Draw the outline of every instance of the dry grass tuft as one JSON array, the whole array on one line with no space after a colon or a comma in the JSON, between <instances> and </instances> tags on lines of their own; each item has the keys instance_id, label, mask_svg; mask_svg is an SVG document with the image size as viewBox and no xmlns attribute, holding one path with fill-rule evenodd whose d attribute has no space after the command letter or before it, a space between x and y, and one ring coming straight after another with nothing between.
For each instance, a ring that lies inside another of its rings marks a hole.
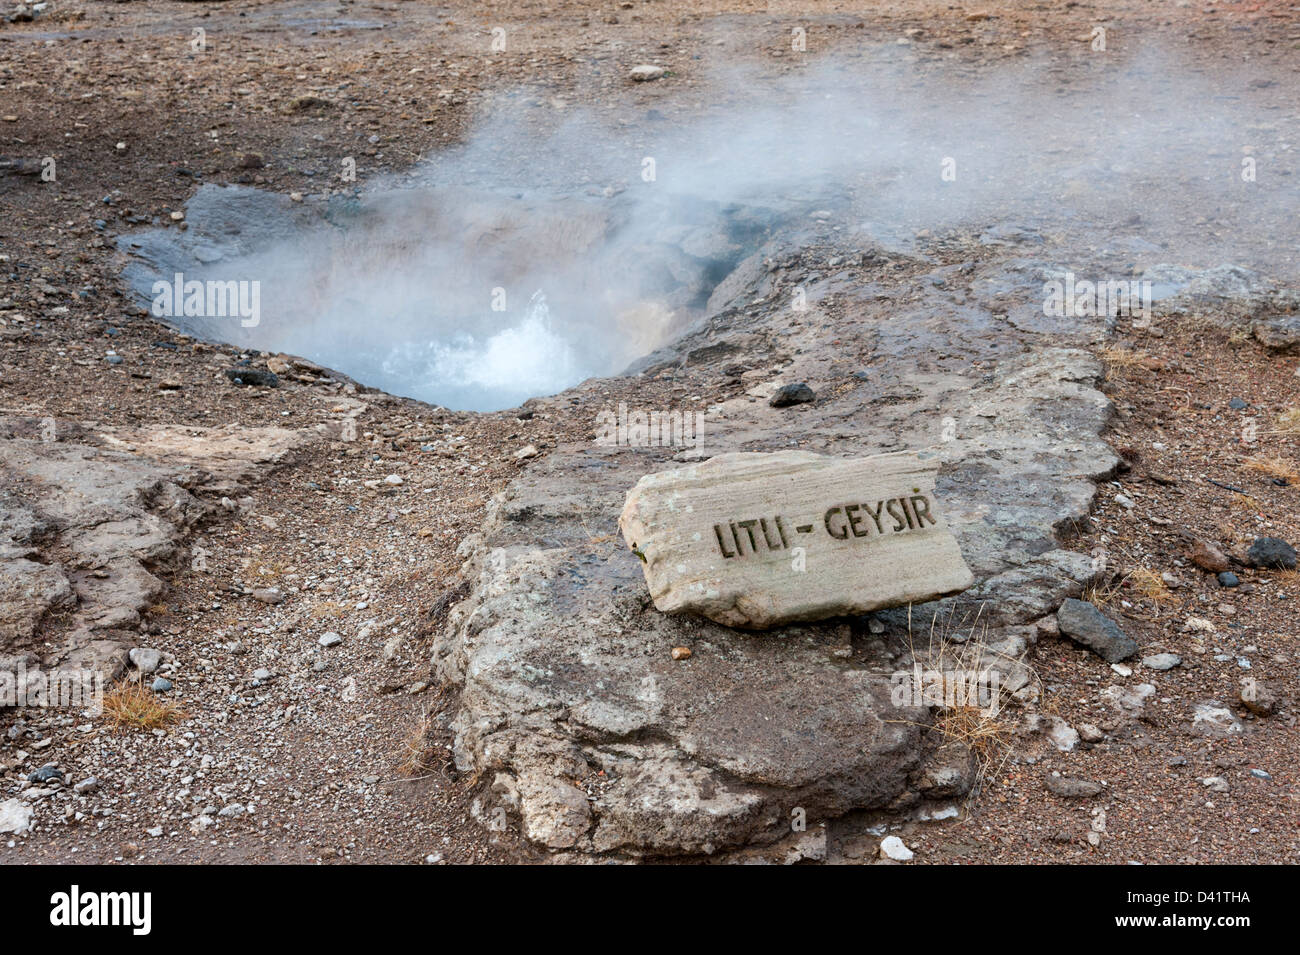
<instances>
[{"instance_id":1,"label":"dry grass tuft","mask_svg":"<svg viewBox=\"0 0 1300 955\"><path fill-rule=\"evenodd\" d=\"M1300 434L1300 407L1287 409L1279 415L1277 421L1280 430L1285 433L1295 433Z\"/></svg>"},{"instance_id":2,"label":"dry grass tuft","mask_svg":"<svg viewBox=\"0 0 1300 955\"><path fill-rule=\"evenodd\" d=\"M425 707L404 740L400 754L401 758L397 768L399 773L408 777L417 777L427 775L437 764L440 755L433 740L433 710L429 707Z\"/></svg>"},{"instance_id":3,"label":"dry grass tuft","mask_svg":"<svg viewBox=\"0 0 1300 955\"><path fill-rule=\"evenodd\" d=\"M1144 567L1139 567L1127 575L1125 580L1135 595L1158 603L1173 600L1174 596L1164 581L1160 573L1152 569Z\"/></svg>"},{"instance_id":4,"label":"dry grass tuft","mask_svg":"<svg viewBox=\"0 0 1300 955\"><path fill-rule=\"evenodd\" d=\"M1234 492L1231 496L1230 501L1230 506L1232 509L1254 514L1261 513L1264 509L1264 504L1257 499L1249 495Z\"/></svg>"},{"instance_id":5,"label":"dry grass tuft","mask_svg":"<svg viewBox=\"0 0 1300 955\"><path fill-rule=\"evenodd\" d=\"M310 616L315 619L330 618L336 619L342 617L347 609L342 604L332 601L324 601L315 605L310 612Z\"/></svg>"},{"instance_id":6,"label":"dry grass tuft","mask_svg":"<svg viewBox=\"0 0 1300 955\"><path fill-rule=\"evenodd\" d=\"M113 729L119 731L128 729L151 730L164 727L185 717L184 712L177 706L145 688L139 679L122 681L103 697L102 714L108 718Z\"/></svg>"},{"instance_id":7,"label":"dry grass tuft","mask_svg":"<svg viewBox=\"0 0 1300 955\"><path fill-rule=\"evenodd\" d=\"M1145 353L1131 349L1111 346L1103 349L1098 353L1108 367L1108 371L1126 371L1133 368L1142 366L1148 357Z\"/></svg>"},{"instance_id":8,"label":"dry grass tuft","mask_svg":"<svg viewBox=\"0 0 1300 955\"><path fill-rule=\"evenodd\" d=\"M265 562L258 560L250 560L245 563L244 572L246 579L265 578L272 582L277 581L283 577L288 570L288 566L279 561Z\"/></svg>"},{"instance_id":9,"label":"dry grass tuft","mask_svg":"<svg viewBox=\"0 0 1300 955\"><path fill-rule=\"evenodd\" d=\"M940 627L937 613L931 622L928 646L919 652L913 643L910 651L916 666L924 671L943 674L942 700L932 699L927 685L926 697L936 709L933 729L941 734L945 742L954 741L964 744L975 759L975 776L971 791L971 799L981 790L986 779L999 773L1013 750L1015 722L1003 719L1003 711L1013 701L1012 692L1002 679L980 682L984 697L972 700L959 674L986 675L995 669L1001 674L1018 669L1028 672L1028 683L1038 683L1039 679L1023 658L1013 659L991 649L987 641L989 625L981 620L983 609L981 605L973 620L957 622L951 612ZM909 643L913 636L909 625Z\"/></svg>"},{"instance_id":10,"label":"dry grass tuft","mask_svg":"<svg viewBox=\"0 0 1300 955\"><path fill-rule=\"evenodd\" d=\"M1101 609L1113 604L1120 598L1124 578L1108 577L1104 579L1094 580L1085 587L1081 599Z\"/></svg>"},{"instance_id":11,"label":"dry grass tuft","mask_svg":"<svg viewBox=\"0 0 1300 955\"><path fill-rule=\"evenodd\" d=\"M1280 457L1267 457L1258 455L1247 460L1245 465L1248 469L1265 475L1271 478L1284 480L1290 484L1300 483L1300 469L1290 460Z\"/></svg>"}]
</instances>

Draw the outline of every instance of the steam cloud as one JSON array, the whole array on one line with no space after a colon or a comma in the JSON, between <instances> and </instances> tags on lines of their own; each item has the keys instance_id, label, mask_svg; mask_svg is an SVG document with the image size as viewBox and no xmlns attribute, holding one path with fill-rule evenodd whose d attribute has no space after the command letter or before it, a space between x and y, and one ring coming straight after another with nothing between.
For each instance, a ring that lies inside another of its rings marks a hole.
<instances>
[{"instance_id":1,"label":"steam cloud","mask_svg":"<svg viewBox=\"0 0 1300 955\"><path fill-rule=\"evenodd\" d=\"M617 373L719 305L717 283L776 234L813 236L849 251L880 245L911 250L918 230L974 229L980 241L1024 243L1036 254L1073 266L1136 270L1168 261L1203 267L1232 261L1293 280L1300 185L1294 174L1295 117L1268 109L1268 95L1243 74L1208 81L1163 54L1144 51L1121 67L1118 58L1026 61L971 80L960 67L843 58L775 79L722 68L698 86L715 94L711 105L684 118L660 115L666 104L628 116L618 109L542 110L500 97L464 146L432 156L406 176L369 188L359 199L332 198L321 216L272 198L205 189L190 205L190 233L132 237L132 248L149 264L132 278L137 287L174 268L190 275L261 281L263 321L249 330L227 319L176 319L201 336L303 355L381 388L453 407L480 410L511 407L529 396L556 392L590 376ZM825 225L809 219L815 209L832 213ZM1256 165L1253 182L1241 175L1247 158ZM668 79L659 104L676 102Z\"/></svg>"}]
</instances>

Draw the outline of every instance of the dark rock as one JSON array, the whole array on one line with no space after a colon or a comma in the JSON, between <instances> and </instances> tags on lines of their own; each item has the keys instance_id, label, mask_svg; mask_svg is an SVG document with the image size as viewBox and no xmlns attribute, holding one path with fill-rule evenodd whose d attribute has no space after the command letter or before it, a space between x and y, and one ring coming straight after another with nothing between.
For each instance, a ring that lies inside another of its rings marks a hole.
<instances>
[{"instance_id":1,"label":"dark rock","mask_svg":"<svg viewBox=\"0 0 1300 955\"><path fill-rule=\"evenodd\" d=\"M800 382L781 386L768 402L771 407L778 408L799 404L813 402L815 398L815 393L806 383Z\"/></svg>"},{"instance_id":2,"label":"dark rock","mask_svg":"<svg viewBox=\"0 0 1300 955\"><path fill-rule=\"evenodd\" d=\"M1243 410L1248 407L1248 403L1240 398L1234 398L1229 401L1229 407L1234 410Z\"/></svg>"},{"instance_id":3,"label":"dark rock","mask_svg":"<svg viewBox=\"0 0 1300 955\"><path fill-rule=\"evenodd\" d=\"M27 778L29 782L36 783L45 783L55 781L62 781L63 777L62 771L51 765L47 765L29 774Z\"/></svg>"},{"instance_id":4,"label":"dark rock","mask_svg":"<svg viewBox=\"0 0 1300 955\"><path fill-rule=\"evenodd\" d=\"M1217 574L1217 580L1222 587L1229 588L1237 587L1240 583L1239 578L1234 573L1227 571Z\"/></svg>"},{"instance_id":5,"label":"dark rock","mask_svg":"<svg viewBox=\"0 0 1300 955\"><path fill-rule=\"evenodd\" d=\"M1296 565L1296 550L1287 542L1275 537L1257 538L1246 553L1246 561L1250 566L1262 568L1281 569L1294 569Z\"/></svg>"},{"instance_id":6,"label":"dark rock","mask_svg":"<svg viewBox=\"0 0 1300 955\"><path fill-rule=\"evenodd\" d=\"M274 388L280 386L280 378L275 374L267 370L245 367L228 368L224 373L234 384L247 386L268 387Z\"/></svg>"},{"instance_id":7,"label":"dark rock","mask_svg":"<svg viewBox=\"0 0 1300 955\"><path fill-rule=\"evenodd\" d=\"M1109 663L1115 663L1134 655L1138 649L1136 641L1124 634L1117 624L1105 616L1092 604L1081 600L1070 598L1064 601L1057 613L1057 620L1060 631L1074 641L1090 649Z\"/></svg>"}]
</instances>

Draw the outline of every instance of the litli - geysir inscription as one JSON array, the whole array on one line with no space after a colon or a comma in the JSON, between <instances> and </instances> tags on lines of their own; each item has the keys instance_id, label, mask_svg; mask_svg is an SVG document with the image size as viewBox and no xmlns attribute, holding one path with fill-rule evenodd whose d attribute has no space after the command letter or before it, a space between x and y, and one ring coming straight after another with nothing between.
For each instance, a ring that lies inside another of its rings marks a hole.
<instances>
[{"instance_id":1,"label":"litli - geysir inscription","mask_svg":"<svg viewBox=\"0 0 1300 955\"><path fill-rule=\"evenodd\" d=\"M728 521L714 524L713 531L723 558L730 558L791 549L800 537L823 532L834 540L845 541L858 538L879 537L938 525L932 513L933 502L926 495L917 493L911 495L879 500L873 504L845 504L832 506L815 522L800 523L781 515Z\"/></svg>"},{"instance_id":2,"label":"litli - geysir inscription","mask_svg":"<svg viewBox=\"0 0 1300 955\"><path fill-rule=\"evenodd\" d=\"M626 541L639 557L655 607L664 612L691 611L730 626L759 629L929 600L966 589L973 581L933 489L939 464L907 452L844 460L802 452L726 454L701 463L643 477L629 494L619 523Z\"/></svg>"}]
</instances>

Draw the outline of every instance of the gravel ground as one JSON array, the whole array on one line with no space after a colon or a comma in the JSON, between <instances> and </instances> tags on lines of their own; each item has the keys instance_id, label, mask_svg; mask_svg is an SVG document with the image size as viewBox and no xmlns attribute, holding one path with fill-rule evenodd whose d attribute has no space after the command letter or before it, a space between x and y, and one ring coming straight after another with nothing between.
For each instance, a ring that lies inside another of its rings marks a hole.
<instances>
[{"instance_id":1,"label":"gravel ground","mask_svg":"<svg viewBox=\"0 0 1300 955\"><path fill-rule=\"evenodd\" d=\"M608 383L530 405L530 415L449 413L326 378L266 390L235 387L220 374L240 352L188 339L144 316L119 293L113 236L178 211L200 182L245 183L285 192L320 192L342 156L356 156L360 181L395 172L464 136L470 116L511 93L534 98L539 112L591 101L616 111L687 108L711 97L705 73L714 51L789 70L784 15L759 2L394 4L360 2L92 3L69 0L34 22L0 25L0 155L28 165L0 168L0 413L126 427L147 423L335 428L255 488L249 508L204 530L207 567L174 576L167 600L151 611L141 643L158 649L184 718L163 733L121 733L74 715L0 714L0 798L9 798L35 767L56 762L70 783L37 800L36 831L0 846L0 861L539 862L510 828L501 833L473 818L476 780L459 779L446 758L448 701L430 681L427 642L457 584L457 544L478 528L486 502L528 463L514 452L587 435L596 410L633 393L643 402L703 394L702 385ZM1072 547L1100 554L1119 577L1095 595L1149 654L1171 651L1182 665L1124 676L1070 642L1047 635L1032 652L1047 705L1075 726L1104 719L1098 696L1110 686L1155 685L1139 719L1122 731L1062 753L1040 738L1024 741L962 818L905 832L918 862L1295 862L1300 845L1294 707L1297 576L1234 566L1243 586L1227 588L1191 562L1188 533L1237 554L1257 535L1300 540L1295 495L1299 438L1279 431L1277 416L1298 404L1296 362L1207 324L1176 323L1156 334L1120 327L1109 383L1119 411L1111 437L1131 465L1103 490L1090 526L1075 529ZM1081 42L1097 19L1195 47L1207 61L1261 57L1259 70L1293 88L1299 28L1288 5L980 5L908 2L858 10L850 3L801 4L811 35L830 50L866 35L914 43L932 58L957 58L972 71L1054 41ZM1192 733L1193 706L1220 700L1247 730L1219 739ZM1260 719L1237 702L1247 676L1277 690L1278 712ZM1052 772L1105 784L1097 797L1061 797L1044 788ZM626 69L642 61L669 68L674 85L629 83ZM512 56L491 54L491 27L506 25ZM1139 596L1140 567L1173 580ZM56 183L28 174L47 155L57 157ZM357 441L330 440L347 416L357 420ZM273 586L285 599L268 605L242 591ZM1243 416L1258 422L1254 442L1243 443ZM99 787L75 794L70 785L93 775ZM205 29L206 53L191 50L195 28ZM849 837L843 857L860 862L860 845ZM1214 630L1186 630L1190 616L1208 621ZM1285 459L1257 471L1251 458Z\"/></svg>"}]
</instances>

